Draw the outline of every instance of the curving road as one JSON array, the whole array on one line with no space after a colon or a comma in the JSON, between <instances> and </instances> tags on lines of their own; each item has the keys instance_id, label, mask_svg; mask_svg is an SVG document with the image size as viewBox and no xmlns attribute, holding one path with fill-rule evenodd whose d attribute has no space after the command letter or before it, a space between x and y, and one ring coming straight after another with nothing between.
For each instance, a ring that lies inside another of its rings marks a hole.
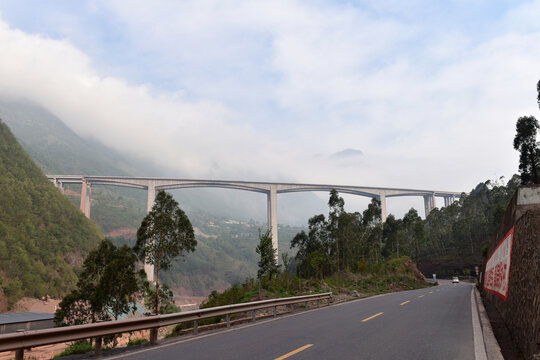
<instances>
[{"instance_id":1,"label":"curving road","mask_svg":"<svg viewBox=\"0 0 540 360\"><path fill-rule=\"evenodd\" d=\"M462 283L454 285L444 281L440 286L424 289L388 294L295 314L290 316L259 322L253 325L241 326L227 330L127 353L113 358L145 359L288 359L292 360L319 359L475 359L471 305L471 284Z\"/></svg>"}]
</instances>

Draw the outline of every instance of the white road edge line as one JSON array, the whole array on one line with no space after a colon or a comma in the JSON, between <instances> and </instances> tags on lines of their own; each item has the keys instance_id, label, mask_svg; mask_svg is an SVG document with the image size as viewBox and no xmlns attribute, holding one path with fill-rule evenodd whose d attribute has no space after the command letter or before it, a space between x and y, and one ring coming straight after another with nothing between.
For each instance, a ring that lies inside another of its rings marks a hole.
<instances>
[{"instance_id":1,"label":"white road edge line","mask_svg":"<svg viewBox=\"0 0 540 360\"><path fill-rule=\"evenodd\" d=\"M476 360L487 360L487 356L485 346L482 329L480 323L477 305L474 295L474 284L471 289L471 304L472 320L473 334L473 338L475 357Z\"/></svg>"}]
</instances>

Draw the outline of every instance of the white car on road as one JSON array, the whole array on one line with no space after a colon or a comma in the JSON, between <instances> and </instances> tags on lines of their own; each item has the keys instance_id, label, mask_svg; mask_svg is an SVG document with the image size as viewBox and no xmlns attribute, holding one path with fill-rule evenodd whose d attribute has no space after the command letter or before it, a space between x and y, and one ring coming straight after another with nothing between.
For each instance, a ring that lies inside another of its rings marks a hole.
<instances>
[{"instance_id":1,"label":"white car on road","mask_svg":"<svg viewBox=\"0 0 540 360\"><path fill-rule=\"evenodd\" d=\"M452 283L459 283L459 278L456 276L455 275L452 279Z\"/></svg>"}]
</instances>

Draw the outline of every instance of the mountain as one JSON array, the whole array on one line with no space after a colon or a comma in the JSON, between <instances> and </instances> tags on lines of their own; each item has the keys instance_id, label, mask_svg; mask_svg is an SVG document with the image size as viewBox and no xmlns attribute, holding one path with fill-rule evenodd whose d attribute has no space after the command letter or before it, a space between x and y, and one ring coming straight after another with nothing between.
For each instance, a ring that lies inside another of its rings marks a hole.
<instances>
[{"instance_id":1,"label":"mountain","mask_svg":"<svg viewBox=\"0 0 540 360\"><path fill-rule=\"evenodd\" d=\"M60 120L49 112L38 106L27 102L10 102L0 99L0 117L11 129L28 153L45 173L72 174L94 174L103 172L114 175L126 175L132 170L128 164L120 159L114 152L95 143L90 143L81 139Z\"/></svg>"},{"instance_id":2,"label":"mountain","mask_svg":"<svg viewBox=\"0 0 540 360\"><path fill-rule=\"evenodd\" d=\"M23 296L40 297L47 295L58 297L64 295L73 288L77 280L76 270L90 249L98 244L102 237L97 225L85 218L78 208L55 188L19 144L6 124L0 121L0 190L0 255L0 276L3 295L0 293L0 311L4 311Z\"/></svg>"},{"instance_id":3,"label":"mountain","mask_svg":"<svg viewBox=\"0 0 540 360\"><path fill-rule=\"evenodd\" d=\"M95 139L82 138L66 126L60 119L44 108L29 102L0 99L0 117L10 127L20 143L45 173L52 174L122 175L161 177L190 177L175 170L159 168L140 159L132 158L108 148ZM183 209L219 218L266 221L266 195L234 190L220 189L184 189L172 191ZM303 225L313 213L326 212L326 202L310 192L293 194L281 195L278 202L279 223L290 225ZM93 188L93 197L98 198L95 202L103 206L108 202L99 199L102 195L111 199L116 197L115 202L120 197L135 200L143 215L146 208L146 194L142 191L130 189L108 188ZM117 223L117 228L133 227L135 222ZM132 201L125 204L121 203L114 205L126 207L134 206ZM109 215L115 210L105 209L105 213ZM108 227L103 232L115 230ZM138 216L136 222L141 222Z\"/></svg>"},{"instance_id":4,"label":"mountain","mask_svg":"<svg viewBox=\"0 0 540 360\"><path fill-rule=\"evenodd\" d=\"M195 253L177 261L169 272L164 274L166 282L179 293L198 295L204 295L215 289L223 289L234 283L256 274L257 262L256 246L258 242L258 230L266 228L266 195L222 189L183 189L171 191L197 230L198 247ZM23 101L8 101L0 99L0 117L12 128L15 135L24 148L45 172L57 174L119 175L148 176L176 176L165 169L156 169L149 165L114 152L96 141L82 138L72 131L58 118L42 107ZM93 187L92 192L92 202L91 219L99 226L103 233L117 244L133 245L136 231L146 213L146 191L134 189L113 187ZM325 203L312 194L295 194L279 198L278 207L280 218L280 252L289 250L289 243L300 227L281 225L281 223L306 223L307 218L320 208L325 209ZM80 186L65 185L66 194L76 206L80 200Z\"/></svg>"}]
</instances>

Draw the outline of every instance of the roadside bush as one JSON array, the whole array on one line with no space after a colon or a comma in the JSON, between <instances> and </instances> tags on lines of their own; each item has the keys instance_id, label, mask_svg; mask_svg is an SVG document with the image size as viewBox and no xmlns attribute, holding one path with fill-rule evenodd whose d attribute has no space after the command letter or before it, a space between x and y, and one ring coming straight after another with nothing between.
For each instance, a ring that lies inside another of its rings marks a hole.
<instances>
[{"instance_id":1,"label":"roadside bush","mask_svg":"<svg viewBox=\"0 0 540 360\"><path fill-rule=\"evenodd\" d=\"M78 341L73 344L67 347L64 351L59 354L55 355L54 358L56 358L77 354L84 354L86 353L94 350L94 346L92 346L90 342L84 341Z\"/></svg>"}]
</instances>

